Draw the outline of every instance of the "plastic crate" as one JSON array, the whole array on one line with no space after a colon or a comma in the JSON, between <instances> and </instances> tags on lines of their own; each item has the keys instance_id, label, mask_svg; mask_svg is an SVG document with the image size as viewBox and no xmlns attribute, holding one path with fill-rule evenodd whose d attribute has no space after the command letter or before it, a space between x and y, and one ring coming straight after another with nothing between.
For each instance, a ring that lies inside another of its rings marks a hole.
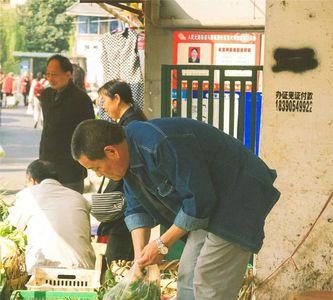
<instances>
[{"instance_id":1,"label":"plastic crate","mask_svg":"<svg viewBox=\"0 0 333 300\"><path fill-rule=\"evenodd\" d=\"M100 287L100 271L96 270L80 269L70 269L48 268L36 268L34 274L26 285L28 290L41 291L84 291L86 292L91 291L91 292Z\"/></svg>"},{"instance_id":2,"label":"plastic crate","mask_svg":"<svg viewBox=\"0 0 333 300\"><path fill-rule=\"evenodd\" d=\"M11 296L10 300L20 300L24 299L31 300L58 299L65 300L63 299L74 300L79 300L98 299L97 297L97 293L93 292L75 292L66 291L68 292L60 291L35 291L21 290L17 290L19 291L14 291Z\"/></svg>"}]
</instances>

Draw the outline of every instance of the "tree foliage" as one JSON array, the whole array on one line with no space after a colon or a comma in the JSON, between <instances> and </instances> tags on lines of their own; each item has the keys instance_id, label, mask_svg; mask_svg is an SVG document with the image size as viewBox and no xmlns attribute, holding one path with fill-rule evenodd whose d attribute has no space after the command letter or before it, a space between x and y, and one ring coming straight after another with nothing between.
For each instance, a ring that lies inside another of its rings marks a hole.
<instances>
[{"instance_id":1,"label":"tree foliage","mask_svg":"<svg viewBox=\"0 0 333 300\"><path fill-rule=\"evenodd\" d=\"M13 57L13 51L48 52L59 52L68 51L70 38L72 33L73 25L73 19L65 14L66 9L76 1L74 0L28 0L25 5L13 8L3 5L6 1L0 0L0 63L5 72L13 72L18 73L20 59Z\"/></svg>"},{"instance_id":2,"label":"tree foliage","mask_svg":"<svg viewBox=\"0 0 333 300\"><path fill-rule=\"evenodd\" d=\"M69 47L69 39L72 33L73 25L73 18L65 14L66 9L76 1L74 0L29 0L26 6L26 10L24 14L24 24L26 35L25 44L27 51L36 52L57 52L67 51Z\"/></svg>"},{"instance_id":3,"label":"tree foliage","mask_svg":"<svg viewBox=\"0 0 333 300\"><path fill-rule=\"evenodd\" d=\"M19 60L13 56L13 51L25 51L25 37L24 30L20 23L20 17L16 9L8 9L4 10L0 7L0 63L5 72L9 72L11 71L17 73L19 69Z\"/></svg>"}]
</instances>

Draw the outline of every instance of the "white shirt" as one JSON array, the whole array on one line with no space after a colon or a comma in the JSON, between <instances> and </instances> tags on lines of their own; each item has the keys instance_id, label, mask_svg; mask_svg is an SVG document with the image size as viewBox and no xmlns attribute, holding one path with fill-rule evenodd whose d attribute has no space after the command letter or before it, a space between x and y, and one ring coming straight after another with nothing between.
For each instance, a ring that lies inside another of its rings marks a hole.
<instances>
[{"instance_id":1,"label":"white shirt","mask_svg":"<svg viewBox=\"0 0 333 300\"><path fill-rule=\"evenodd\" d=\"M78 268L94 269L95 255L91 244L90 233L90 215L89 217L90 206L86 199L80 194L72 190L61 185L58 181L51 179L45 179L39 184L24 189L17 194L17 199L13 207L9 209L9 214L8 219L12 225L26 232L28 241L26 252L26 259L27 271L31 274L36 266L45 266L61 268L69 268L73 269Z\"/></svg>"}]
</instances>

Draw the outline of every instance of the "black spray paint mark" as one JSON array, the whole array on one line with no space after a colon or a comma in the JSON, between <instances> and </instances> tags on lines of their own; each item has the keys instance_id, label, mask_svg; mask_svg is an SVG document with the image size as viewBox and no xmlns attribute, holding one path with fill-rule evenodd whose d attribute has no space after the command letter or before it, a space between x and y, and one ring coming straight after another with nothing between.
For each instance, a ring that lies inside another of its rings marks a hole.
<instances>
[{"instance_id":1,"label":"black spray paint mark","mask_svg":"<svg viewBox=\"0 0 333 300\"><path fill-rule=\"evenodd\" d=\"M276 65L272 66L272 72L290 71L296 73L301 73L309 70L314 69L318 66L318 62L315 57L315 53L313 49L309 48L293 49L281 48L277 48L274 52L274 57L276 61Z\"/></svg>"}]
</instances>

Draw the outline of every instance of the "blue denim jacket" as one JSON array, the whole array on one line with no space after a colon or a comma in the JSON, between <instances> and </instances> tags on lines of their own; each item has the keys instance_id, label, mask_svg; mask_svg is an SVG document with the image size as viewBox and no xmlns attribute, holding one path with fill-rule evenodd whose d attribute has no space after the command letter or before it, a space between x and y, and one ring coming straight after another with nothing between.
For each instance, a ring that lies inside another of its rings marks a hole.
<instances>
[{"instance_id":1,"label":"blue denim jacket","mask_svg":"<svg viewBox=\"0 0 333 300\"><path fill-rule=\"evenodd\" d=\"M188 231L204 229L241 246L253 252L258 252L261 247L264 236L263 228L266 216L279 198L280 193L272 186L276 176L276 172L269 169L263 161L248 150L237 140L232 137L209 125L194 120L181 118L157 119L146 122L133 121L125 128L130 154L130 167L124 178L127 203L125 214L125 220L129 230L141 227L151 227L158 223L168 227L173 224Z\"/></svg>"}]
</instances>

